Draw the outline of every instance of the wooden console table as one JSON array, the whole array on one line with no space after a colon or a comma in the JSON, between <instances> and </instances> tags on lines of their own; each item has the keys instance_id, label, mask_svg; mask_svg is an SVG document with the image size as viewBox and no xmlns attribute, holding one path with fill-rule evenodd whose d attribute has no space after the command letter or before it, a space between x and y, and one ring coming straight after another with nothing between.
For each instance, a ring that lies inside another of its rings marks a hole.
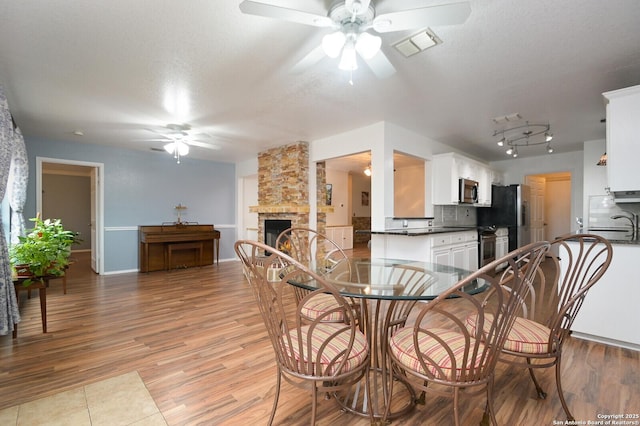
<instances>
[{"instance_id":1,"label":"wooden console table","mask_svg":"<svg viewBox=\"0 0 640 426\"><path fill-rule=\"evenodd\" d=\"M49 284L49 279L58 277L44 277L40 279L34 279L32 283L28 286L24 286L24 281L28 278L18 278L13 281L15 291L16 299L19 303L19 293L22 291L29 291L33 289L39 289L39 296L41 315L42 327L43 333L47 333L47 319L46 296L46 290ZM14 324L14 328L11 336L15 339L17 336L18 328L18 324Z\"/></svg>"},{"instance_id":2,"label":"wooden console table","mask_svg":"<svg viewBox=\"0 0 640 426\"><path fill-rule=\"evenodd\" d=\"M219 260L219 248L220 232L212 225L175 224L168 225L139 226L139 272L147 272L172 269L176 267L189 267L209 265Z\"/></svg>"}]
</instances>

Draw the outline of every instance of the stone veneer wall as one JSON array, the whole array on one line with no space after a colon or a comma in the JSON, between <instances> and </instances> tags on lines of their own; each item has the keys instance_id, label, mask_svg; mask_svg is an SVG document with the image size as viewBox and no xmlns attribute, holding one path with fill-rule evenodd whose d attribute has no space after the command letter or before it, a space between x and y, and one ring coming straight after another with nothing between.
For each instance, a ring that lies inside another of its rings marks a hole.
<instances>
[{"instance_id":1,"label":"stone veneer wall","mask_svg":"<svg viewBox=\"0 0 640 426\"><path fill-rule=\"evenodd\" d=\"M309 155L308 142L299 142L294 144L287 145L271 149L258 154L258 206L251 206L250 211L258 213L258 241L264 241L264 220L291 220L293 227L310 227L309 180ZM317 162L316 167L317 198L318 202L316 230L324 235L326 228L326 212L332 211L332 207L326 205L326 167L325 162Z\"/></svg>"},{"instance_id":2,"label":"stone veneer wall","mask_svg":"<svg viewBox=\"0 0 640 426\"><path fill-rule=\"evenodd\" d=\"M355 243L366 243L371 239L371 235L367 233L367 234L356 233L355 231L360 230L367 230L367 231L371 230L371 217L352 217L352 223L354 232L353 241Z\"/></svg>"},{"instance_id":3,"label":"stone veneer wall","mask_svg":"<svg viewBox=\"0 0 640 426\"><path fill-rule=\"evenodd\" d=\"M316 180L317 184L316 193L318 206L317 213L317 231L322 234L326 234L326 209L320 208L326 205L326 198L327 194L326 185L326 163L324 161L316 163Z\"/></svg>"},{"instance_id":4,"label":"stone veneer wall","mask_svg":"<svg viewBox=\"0 0 640 426\"><path fill-rule=\"evenodd\" d=\"M309 202L308 185L308 171L309 151L307 142L300 142L271 149L258 154L258 206L308 206Z\"/></svg>"}]
</instances>

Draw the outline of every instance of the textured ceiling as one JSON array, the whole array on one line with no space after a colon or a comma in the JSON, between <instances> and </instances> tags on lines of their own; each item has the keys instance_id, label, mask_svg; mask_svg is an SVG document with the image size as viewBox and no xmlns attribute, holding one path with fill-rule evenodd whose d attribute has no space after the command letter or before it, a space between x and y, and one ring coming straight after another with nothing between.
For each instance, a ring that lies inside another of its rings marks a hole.
<instances>
[{"instance_id":1,"label":"textured ceiling","mask_svg":"<svg viewBox=\"0 0 640 426\"><path fill-rule=\"evenodd\" d=\"M348 85L349 74L337 69L336 60L325 58L314 67L292 74L293 65L319 43L326 30L240 13L237 1L111 0L107 2L0 0L0 82L5 88L13 115L26 136L104 144L143 150L162 147L157 135L167 123L189 123L202 141L219 146L218 150L193 147L191 157L223 161L237 161L251 158L266 148L302 140L311 141L383 120L389 121L488 161L507 158L492 137L496 126L491 118L518 112L526 121L551 123L555 152L581 150L583 141L605 138L603 92L640 84L640 0L470 0L472 13L463 25L432 27L444 43L407 59L390 46L410 34L406 32L383 34L383 50L398 72L385 80L378 80L364 64L353 74L354 86ZM261 0L270 3L325 15L331 2L319 0ZM378 13L446 2L428 0L374 0ZM530 147L520 152L521 157L543 154L543 147ZM74 136L73 130L82 130L85 136Z\"/></svg>"}]
</instances>

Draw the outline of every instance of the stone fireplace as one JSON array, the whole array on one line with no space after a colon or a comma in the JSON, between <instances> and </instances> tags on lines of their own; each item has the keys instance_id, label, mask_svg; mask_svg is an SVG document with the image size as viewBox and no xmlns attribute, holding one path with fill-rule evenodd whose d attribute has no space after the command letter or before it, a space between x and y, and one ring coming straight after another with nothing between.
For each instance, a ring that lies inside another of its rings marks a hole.
<instances>
[{"instance_id":1,"label":"stone fireplace","mask_svg":"<svg viewBox=\"0 0 640 426\"><path fill-rule=\"evenodd\" d=\"M265 241L265 221L290 221L292 227L303 227L308 228L310 224L309 216L310 212L309 195L309 155L308 142L299 142L264 151L258 154L258 206L251 206L249 211L258 213L258 241ZM325 233L326 213L332 207L324 205L326 197L326 173L324 161L316 164L316 178L318 191L317 198L319 204L317 218L317 231Z\"/></svg>"},{"instance_id":2,"label":"stone fireplace","mask_svg":"<svg viewBox=\"0 0 640 426\"><path fill-rule=\"evenodd\" d=\"M277 248L275 243L280 233L287 229L291 227L291 220L281 220L283 219L271 220L268 219L264 221L264 232L265 236L264 243L272 247Z\"/></svg>"}]
</instances>

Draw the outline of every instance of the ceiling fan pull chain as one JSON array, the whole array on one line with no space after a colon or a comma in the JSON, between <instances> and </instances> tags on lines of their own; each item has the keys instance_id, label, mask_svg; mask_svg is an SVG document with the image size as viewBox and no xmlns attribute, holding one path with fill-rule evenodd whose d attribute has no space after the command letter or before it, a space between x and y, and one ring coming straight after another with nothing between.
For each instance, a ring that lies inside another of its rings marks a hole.
<instances>
[{"instance_id":1,"label":"ceiling fan pull chain","mask_svg":"<svg viewBox=\"0 0 640 426\"><path fill-rule=\"evenodd\" d=\"M350 76L349 83L352 87L354 85L353 80L353 69L350 70Z\"/></svg>"}]
</instances>

